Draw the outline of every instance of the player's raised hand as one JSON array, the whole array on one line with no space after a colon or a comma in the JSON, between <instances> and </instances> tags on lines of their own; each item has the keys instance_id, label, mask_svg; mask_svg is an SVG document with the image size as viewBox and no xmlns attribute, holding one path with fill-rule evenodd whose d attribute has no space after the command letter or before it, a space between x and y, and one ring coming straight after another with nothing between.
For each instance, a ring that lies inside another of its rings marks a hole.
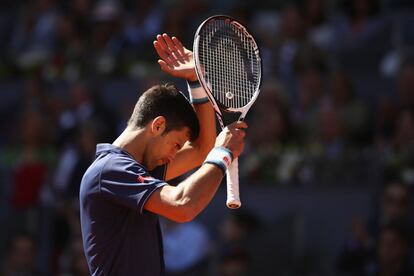
<instances>
[{"instance_id":1,"label":"player's raised hand","mask_svg":"<svg viewBox=\"0 0 414 276\"><path fill-rule=\"evenodd\" d=\"M193 52L185 48L179 40L175 37L171 37L165 33L161 35L157 35L156 39L153 43L154 47L160 58L158 62L162 70L171 75L175 77L183 78L190 81L196 81L197 79L193 57Z\"/></svg>"}]
</instances>

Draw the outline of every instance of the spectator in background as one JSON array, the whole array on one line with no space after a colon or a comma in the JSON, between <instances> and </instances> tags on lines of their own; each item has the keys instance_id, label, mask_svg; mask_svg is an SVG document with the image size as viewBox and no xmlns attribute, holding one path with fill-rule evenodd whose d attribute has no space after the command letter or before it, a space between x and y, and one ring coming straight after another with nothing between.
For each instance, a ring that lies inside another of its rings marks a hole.
<instances>
[{"instance_id":1,"label":"spectator in background","mask_svg":"<svg viewBox=\"0 0 414 276\"><path fill-rule=\"evenodd\" d=\"M306 40L306 34L305 23L298 6L293 4L288 4L281 11L277 34L273 51L276 53L274 63L276 67L276 71L279 75L284 85L288 85L287 81L291 83L294 72L294 59L298 50Z\"/></svg>"},{"instance_id":2,"label":"spectator in background","mask_svg":"<svg viewBox=\"0 0 414 276\"><path fill-rule=\"evenodd\" d=\"M55 0L38 0L30 2L23 10L17 21L12 34L10 48L10 52L14 57L16 65L23 70L27 70L37 66L41 66L51 55L55 46L55 29L58 16L58 12Z\"/></svg>"},{"instance_id":3,"label":"spectator in background","mask_svg":"<svg viewBox=\"0 0 414 276\"><path fill-rule=\"evenodd\" d=\"M401 108L414 109L414 57L408 57L402 64L399 71L397 78L397 91L399 98Z\"/></svg>"},{"instance_id":4,"label":"spectator in background","mask_svg":"<svg viewBox=\"0 0 414 276\"><path fill-rule=\"evenodd\" d=\"M160 3L153 1L139 1L137 0L133 2L129 12L126 17L123 32L127 44L127 48L131 56L135 56L139 59L143 59L152 60L153 55L153 51L149 52L149 46L152 41L154 36L159 33L161 29L162 19L164 17L163 10L159 7Z\"/></svg>"},{"instance_id":5,"label":"spectator in background","mask_svg":"<svg viewBox=\"0 0 414 276\"><path fill-rule=\"evenodd\" d=\"M290 128L289 121L289 108L284 89L277 79L268 79L263 83L259 100L257 101L252 110L252 114L248 118L248 120L252 121L251 131L256 134L249 139L249 141L252 145L256 145L262 148L270 148L279 143L284 143L288 141ZM273 110L273 113L268 111Z\"/></svg>"},{"instance_id":6,"label":"spectator in background","mask_svg":"<svg viewBox=\"0 0 414 276\"><path fill-rule=\"evenodd\" d=\"M395 121L398 113L398 109L396 105L391 98L385 95L379 95L376 103L374 119L375 123L374 130L374 143L377 149L382 153L389 151L389 144L392 138Z\"/></svg>"},{"instance_id":7,"label":"spectator in background","mask_svg":"<svg viewBox=\"0 0 414 276\"><path fill-rule=\"evenodd\" d=\"M49 263L56 263L65 249L74 237L80 232L79 217L79 184L85 171L92 161L94 157L96 148L96 144L104 139L110 139L110 132L115 126L111 124L115 119L109 117L111 112L105 112L102 106L95 101L91 92L86 84L82 82L74 83L71 90L73 108L65 111L61 116L63 142L61 144L60 151L56 161L56 166L50 181L49 185L42 190L42 208L45 225L41 224L42 233L41 237L43 254L47 255L49 259Z\"/></svg>"},{"instance_id":8,"label":"spectator in background","mask_svg":"<svg viewBox=\"0 0 414 276\"><path fill-rule=\"evenodd\" d=\"M322 102L317 113L317 122L315 126L316 128L316 136L314 142L322 147L325 156L330 160L334 159L338 157L344 152L345 146L344 126L337 109L329 102Z\"/></svg>"},{"instance_id":9,"label":"spectator in background","mask_svg":"<svg viewBox=\"0 0 414 276\"><path fill-rule=\"evenodd\" d=\"M59 202L65 201L69 203L75 201L76 204L79 194L79 184L85 171L93 159L94 157L97 141L103 139L99 121L97 124L94 120L88 120L80 124L77 129L75 143L71 144L64 148L61 154L55 171L53 189L60 199Z\"/></svg>"},{"instance_id":10,"label":"spectator in background","mask_svg":"<svg viewBox=\"0 0 414 276\"><path fill-rule=\"evenodd\" d=\"M116 119L110 110L107 109L104 104L100 101L99 96L87 82L83 81L78 81L70 85L69 89L70 101L70 106L62 113L59 121L62 137L61 137L63 145L66 145L67 140L69 143L82 125L87 122L94 122L96 128L101 130L101 135L97 138L102 140L113 139L116 134Z\"/></svg>"},{"instance_id":11,"label":"spectator in background","mask_svg":"<svg viewBox=\"0 0 414 276\"><path fill-rule=\"evenodd\" d=\"M166 219L161 219L161 227L163 235L163 241L166 275L171 276L188 276L209 275L209 268L211 257L211 241L208 232L204 225L196 221L189 222L180 224Z\"/></svg>"},{"instance_id":12,"label":"spectator in background","mask_svg":"<svg viewBox=\"0 0 414 276\"><path fill-rule=\"evenodd\" d=\"M334 31L332 25L328 19L327 8L328 1L324 0L301 0L301 8L304 19L307 32L308 40L315 45L321 49L328 50L332 47Z\"/></svg>"},{"instance_id":13,"label":"spectator in background","mask_svg":"<svg viewBox=\"0 0 414 276\"><path fill-rule=\"evenodd\" d=\"M67 3L68 5L68 10L70 14L74 17L76 22L78 22L82 28L89 29L91 24L90 19L91 21L90 17L93 5L96 0L74 0Z\"/></svg>"},{"instance_id":14,"label":"spectator in background","mask_svg":"<svg viewBox=\"0 0 414 276\"><path fill-rule=\"evenodd\" d=\"M381 25L382 20L377 16L379 13L380 4L378 0L343 0L338 2L339 6L343 13L341 17L340 14L335 21L334 49L338 52L352 49L362 45L365 41L368 38L378 30Z\"/></svg>"},{"instance_id":15,"label":"spectator in background","mask_svg":"<svg viewBox=\"0 0 414 276\"><path fill-rule=\"evenodd\" d=\"M245 249L236 246L229 248L223 252L220 258L219 270L217 275L222 276L246 276L250 274L248 274L249 260L249 256Z\"/></svg>"},{"instance_id":16,"label":"spectator in background","mask_svg":"<svg viewBox=\"0 0 414 276\"><path fill-rule=\"evenodd\" d=\"M56 156L56 152L50 139L50 124L46 116L45 109L30 107L26 107L22 112L17 124L18 132L17 139L8 145L5 149L1 151L1 165L4 173L3 178L2 187L5 192L5 200L2 212L1 221L1 225L7 225L3 230L3 237L19 229L28 229L31 233L39 234L39 218L41 214L39 206L42 190L49 182Z\"/></svg>"},{"instance_id":17,"label":"spectator in background","mask_svg":"<svg viewBox=\"0 0 414 276\"><path fill-rule=\"evenodd\" d=\"M259 227L259 223L258 219L254 215L254 214L247 210L233 210L227 214L219 229L221 240L221 244L225 247L230 246L233 244L245 245L245 243L251 234Z\"/></svg>"},{"instance_id":18,"label":"spectator in background","mask_svg":"<svg viewBox=\"0 0 414 276\"><path fill-rule=\"evenodd\" d=\"M56 168L51 182L47 191L43 193L48 193L48 197L43 197L43 206L49 210L44 214L49 216L47 220L50 224L50 228L42 230L45 232L50 231L48 235L42 236L45 242L50 242L50 250L58 259L70 242L77 234L80 235L79 212L79 184L86 169L93 160L98 139L102 138L102 132L99 128L99 124L92 121L87 121L78 126L76 133L75 143L66 145L62 150L58 158Z\"/></svg>"},{"instance_id":19,"label":"spectator in background","mask_svg":"<svg viewBox=\"0 0 414 276\"><path fill-rule=\"evenodd\" d=\"M88 68L88 64L90 51L90 37L92 32L93 20L92 12L95 0L73 0L60 3L62 10L56 25L56 46L53 57L51 58L49 66L49 78L62 79L73 81L77 80L87 75L91 75L96 73L96 68Z\"/></svg>"},{"instance_id":20,"label":"spectator in background","mask_svg":"<svg viewBox=\"0 0 414 276\"><path fill-rule=\"evenodd\" d=\"M414 110L408 109L402 109L399 113L397 118L394 132L392 137L391 144L393 148L396 152L400 152L409 151L412 153L411 149L413 148L414 144Z\"/></svg>"},{"instance_id":21,"label":"spectator in background","mask_svg":"<svg viewBox=\"0 0 414 276\"><path fill-rule=\"evenodd\" d=\"M410 185L414 183L414 112L410 110L401 110L396 120L389 147L384 159L385 172L386 178L400 178L405 182Z\"/></svg>"},{"instance_id":22,"label":"spectator in background","mask_svg":"<svg viewBox=\"0 0 414 276\"><path fill-rule=\"evenodd\" d=\"M18 136L21 134L16 126L16 120L10 120L10 118L20 118L26 110L41 110L42 113L49 113L49 91L46 82L38 77L35 76L24 79L19 87L19 91L12 91L17 94L16 101L11 105L6 107L4 111L4 117L0 118L3 132L8 134L2 139L5 139L6 144L12 144L21 138Z\"/></svg>"},{"instance_id":23,"label":"spectator in background","mask_svg":"<svg viewBox=\"0 0 414 276\"><path fill-rule=\"evenodd\" d=\"M361 146L369 144L371 142L370 138L372 135L369 129L369 111L366 105L355 96L354 86L349 76L344 71L335 71L331 78L331 84L329 96L329 100L332 101L333 106L338 113L338 115L344 126L345 137L349 144L356 146Z\"/></svg>"},{"instance_id":24,"label":"spectator in background","mask_svg":"<svg viewBox=\"0 0 414 276\"><path fill-rule=\"evenodd\" d=\"M86 67L85 61L87 57L87 37L88 33L87 29L83 29L81 25L72 14L64 13L58 18L56 25L56 48L49 64L49 78L64 79L71 81L77 80L85 73Z\"/></svg>"},{"instance_id":25,"label":"spectator in background","mask_svg":"<svg viewBox=\"0 0 414 276\"><path fill-rule=\"evenodd\" d=\"M28 276L32 276L41 275L36 272L35 264L36 250L36 243L33 237L29 234L25 232L19 232L14 234L14 235L8 242L5 258L1 264L1 269L0 274L4 276L16 276L21 275Z\"/></svg>"},{"instance_id":26,"label":"spectator in background","mask_svg":"<svg viewBox=\"0 0 414 276\"><path fill-rule=\"evenodd\" d=\"M310 142L312 138L316 136L315 130L317 129L317 114L326 91L326 73L327 69L325 63L317 53L311 47L308 51L303 51L302 54L297 56L296 64L298 75L298 100L296 105L294 103L291 116L294 127L299 139L304 143ZM308 56L307 53L313 56Z\"/></svg>"},{"instance_id":27,"label":"spectator in background","mask_svg":"<svg viewBox=\"0 0 414 276\"><path fill-rule=\"evenodd\" d=\"M90 39L89 57L91 67L87 69L91 75L95 75L96 73L103 75L111 75L119 73L121 51L125 43L125 41L121 31L123 27L123 11L120 2L109 0L100 0L95 3L92 13L93 22Z\"/></svg>"},{"instance_id":28,"label":"spectator in background","mask_svg":"<svg viewBox=\"0 0 414 276\"><path fill-rule=\"evenodd\" d=\"M358 216L353 219L351 236L347 241L346 245L339 258L338 269L340 272L355 273L358 275L362 275L372 259L374 258L377 246L382 254L386 254L381 246L387 246L387 240L388 236L382 237L382 229L388 225L395 225L410 235L413 233L413 226L412 215L409 211L409 198L410 194L407 186L400 182L390 182L385 187L380 199L381 204L376 213L370 219L366 225L362 221ZM385 245L376 243L380 241L385 237Z\"/></svg>"},{"instance_id":29,"label":"spectator in background","mask_svg":"<svg viewBox=\"0 0 414 276\"><path fill-rule=\"evenodd\" d=\"M258 181L272 181L279 180L278 167L283 162L284 146L294 143L292 140L291 125L289 114L289 106L283 89L277 80L273 79L264 81L261 90L260 96L247 119L251 127L250 131L255 134L247 140L247 151L249 152L241 161L240 165L243 169L239 171L249 178ZM281 178L286 179L282 176Z\"/></svg>"},{"instance_id":30,"label":"spectator in background","mask_svg":"<svg viewBox=\"0 0 414 276\"><path fill-rule=\"evenodd\" d=\"M401 65L397 78L397 88L398 104L392 101L383 103L383 111L388 111L388 113L382 112L389 117L382 116L388 119L385 123L386 135L380 136L377 141L377 145L384 155L386 177L391 178L399 178L408 184L414 184L414 94L414 63L412 57L408 57ZM389 108L384 110L384 106Z\"/></svg>"},{"instance_id":31,"label":"spectator in background","mask_svg":"<svg viewBox=\"0 0 414 276\"><path fill-rule=\"evenodd\" d=\"M411 122L410 115L414 109L414 61L413 57L407 57L400 66L396 80L396 89L397 99L382 95L378 97L376 105L375 132L375 145L383 152L388 153L397 150L401 148L401 143L404 139L404 145L409 147ZM403 129L408 128L407 131Z\"/></svg>"},{"instance_id":32,"label":"spectator in background","mask_svg":"<svg viewBox=\"0 0 414 276\"><path fill-rule=\"evenodd\" d=\"M74 235L71 239L62 255L59 258L59 271L61 275L76 276L86 276L90 275L89 270L86 259L83 250L82 236L78 235Z\"/></svg>"},{"instance_id":33,"label":"spectator in background","mask_svg":"<svg viewBox=\"0 0 414 276\"><path fill-rule=\"evenodd\" d=\"M404 276L413 275L414 271L409 260L410 257L409 252L411 240L412 238L406 230L397 225L390 224L382 227L379 235L378 246L375 257L365 268L364 276Z\"/></svg>"},{"instance_id":34,"label":"spectator in background","mask_svg":"<svg viewBox=\"0 0 414 276\"><path fill-rule=\"evenodd\" d=\"M50 173L53 168L53 163L55 159L55 152L50 142L49 135L49 124L43 109L32 107L25 107L21 114L17 125L18 129L17 139L8 145L1 155L1 162L5 173L4 178L6 180L5 189L7 190L10 215L9 222L9 226L13 222L18 224L23 223L23 227L27 227L29 216L29 210L36 207L38 203L40 190L47 181Z\"/></svg>"},{"instance_id":35,"label":"spectator in background","mask_svg":"<svg viewBox=\"0 0 414 276\"><path fill-rule=\"evenodd\" d=\"M207 16L212 15L208 13L208 2L204 1L180 0L168 3L163 8L169 11L165 13L163 20L161 29L166 33L170 33L177 37L182 37L183 44L192 45L195 31L197 27Z\"/></svg>"},{"instance_id":36,"label":"spectator in background","mask_svg":"<svg viewBox=\"0 0 414 276\"><path fill-rule=\"evenodd\" d=\"M220 227L219 232L220 236L218 248L218 270L216 274L224 276L249 275L249 274L250 247L249 240L254 233L260 227L258 219L250 212L251 211L238 209L237 211L234 210L227 214L227 215L219 226Z\"/></svg>"}]
</instances>

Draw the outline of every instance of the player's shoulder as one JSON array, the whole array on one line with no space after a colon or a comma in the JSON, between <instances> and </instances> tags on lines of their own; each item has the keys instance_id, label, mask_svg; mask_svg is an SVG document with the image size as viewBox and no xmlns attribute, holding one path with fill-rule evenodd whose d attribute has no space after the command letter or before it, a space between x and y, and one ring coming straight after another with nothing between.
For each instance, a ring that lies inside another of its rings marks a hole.
<instances>
[{"instance_id":1,"label":"player's shoulder","mask_svg":"<svg viewBox=\"0 0 414 276\"><path fill-rule=\"evenodd\" d=\"M130 156L122 154L114 154L109 156L104 167L102 168L105 170L114 170L127 171L131 171L143 173L146 173L147 171L145 167Z\"/></svg>"}]
</instances>

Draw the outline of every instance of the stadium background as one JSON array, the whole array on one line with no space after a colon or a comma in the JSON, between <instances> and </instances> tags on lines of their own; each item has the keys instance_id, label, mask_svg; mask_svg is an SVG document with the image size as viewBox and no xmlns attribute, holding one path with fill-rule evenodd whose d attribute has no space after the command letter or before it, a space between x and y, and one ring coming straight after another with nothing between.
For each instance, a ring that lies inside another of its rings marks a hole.
<instances>
[{"instance_id":1,"label":"stadium background","mask_svg":"<svg viewBox=\"0 0 414 276\"><path fill-rule=\"evenodd\" d=\"M159 69L152 43L156 34L165 32L178 37L190 50L196 27L211 14L227 14L239 19L254 33L261 50L264 68L264 79L261 95L249 115L248 144L240 165L243 209L232 212L224 207L225 190L221 189L214 200L195 222L179 225L164 221L166 259L169 275L361 275L375 275L382 260L387 265L387 256L378 259L379 238L385 203L384 186L397 182L409 188L400 207L408 210L404 218L412 226L411 192L414 181L414 55L414 6L410 0L383 0L219 1L166 0L162 1L38 0L0 1L0 245L1 275L24 270L29 275L85 275L85 266L81 245L77 201L80 178L93 157L95 144L99 142L111 142L123 128L139 93L155 83L173 82L184 91L186 83L168 77ZM388 252L403 252L397 258L411 258L402 248L410 247L409 239L403 237L388 245ZM369 236L369 247L360 241Z\"/></svg>"}]
</instances>

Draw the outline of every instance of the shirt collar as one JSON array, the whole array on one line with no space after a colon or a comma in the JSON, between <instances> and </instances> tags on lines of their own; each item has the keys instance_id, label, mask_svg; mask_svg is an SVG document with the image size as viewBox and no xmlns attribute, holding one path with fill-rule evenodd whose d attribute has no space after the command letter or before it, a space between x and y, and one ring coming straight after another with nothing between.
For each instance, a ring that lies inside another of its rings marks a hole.
<instances>
[{"instance_id":1,"label":"shirt collar","mask_svg":"<svg viewBox=\"0 0 414 276\"><path fill-rule=\"evenodd\" d=\"M127 155L133 159L134 159L133 156L123 149L112 144L106 143L101 143L96 145L96 156L97 156L105 152L110 152L123 154Z\"/></svg>"}]
</instances>

